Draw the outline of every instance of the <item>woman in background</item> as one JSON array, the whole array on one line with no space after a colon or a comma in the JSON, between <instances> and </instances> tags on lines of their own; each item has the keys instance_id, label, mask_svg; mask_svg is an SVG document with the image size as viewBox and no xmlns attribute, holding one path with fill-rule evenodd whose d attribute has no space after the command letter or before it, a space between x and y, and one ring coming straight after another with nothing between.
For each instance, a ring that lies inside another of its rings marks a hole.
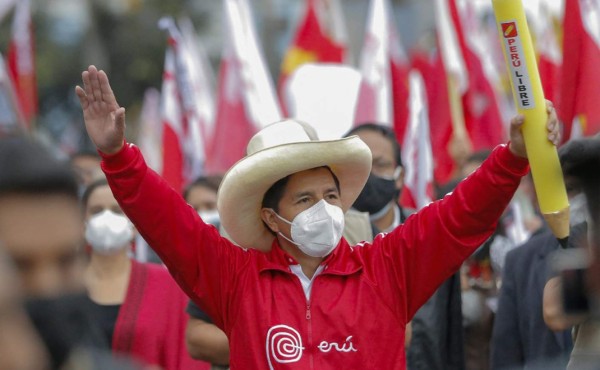
<instances>
[{"instance_id":1,"label":"woman in background","mask_svg":"<svg viewBox=\"0 0 600 370\"><path fill-rule=\"evenodd\" d=\"M82 200L86 224L85 237L91 251L84 278L89 297L93 303L95 316L113 352L129 356L147 365L157 365L166 370L193 369L209 369L209 364L193 360L187 353L184 340L187 317L185 313L187 298L163 266L155 264L144 264L134 261L129 255L134 237L134 227L122 212L105 180L103 179L90 184L83 195Z\"/></svg>"}]
</instances>

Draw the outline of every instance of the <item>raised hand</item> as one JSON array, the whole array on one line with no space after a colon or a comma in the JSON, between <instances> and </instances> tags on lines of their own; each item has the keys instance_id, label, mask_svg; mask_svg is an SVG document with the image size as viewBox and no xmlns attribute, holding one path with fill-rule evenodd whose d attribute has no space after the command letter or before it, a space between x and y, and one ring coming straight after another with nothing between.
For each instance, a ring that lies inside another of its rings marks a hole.
<instances>
[{"instance_id":1,"label":"raised hand","mask_svg":"<svg viewBox=\"0 0 600 370\"><path fill-rule=\"evenodd\" d=\"M510 125L510 149L515 155L526 158L527 156L524 139L521 131L521 127L524 122L524 118L522 115L518 115L512 119ZM548 140L556 146L560 144L561 137L560 133L558 120L556 112L552 102L546 99L546 109L548 116L546 127L548 131Z\"/></svg>"},{"instance_id":2,"label":"raised hand","mask_svg":"<svg viewBox=\"0 0 600 370\"><path fill-rule=\"evenodd\" d=\"M91 140L101 152L108 154L113 154L119 151L123 146L125 135L125 109L118 104L110 86L106 73L102 70L98 71L95 66L91 65L87 70L82 72L83 88L76 86L76 93L79 98L83 112L86 129Z\"/></svg>"}]
</instances>

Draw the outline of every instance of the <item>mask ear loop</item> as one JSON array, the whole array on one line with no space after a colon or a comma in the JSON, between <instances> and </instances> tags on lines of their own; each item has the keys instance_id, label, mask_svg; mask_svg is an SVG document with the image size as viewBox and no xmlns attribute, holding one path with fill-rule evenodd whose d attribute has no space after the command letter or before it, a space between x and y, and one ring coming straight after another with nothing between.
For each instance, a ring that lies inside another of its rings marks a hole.
<instances>
[{"instance_id":1,"label":"mask ear loop","mask_svg":"<svg viewBox=\"0 0 600 370\"><path fill-rule=\"evenodd\" d=\"M394 171L393 175L391 176L377 176L380 178L390 181L396 181L400 176L402 172L402 166L397 166Z\"/></svg>"},{"instance_id":2,"label":"mask ear loop","mask_svg":"<svg viewBox=\"0 0 600 370\"><path fill-rule=\"evenodd\" d=\"M278 231L277 234L279 235L289 242L297 246L301 245L300 244L295 242L289 238L285 236L282 232ZM281 216L276 212L272 209L271 209L276 216L277 217L284 222L290 225L292 225L292 222L289 221Z\"/></svg>"},{"instance_id":3,"label":"mask ear loop","mask_svg":"<svg viewBox=\"0 0 600 370\"><path fill-rule=\"evenodd\" d=\"M398 180L402 174L403 168L402 166L397 166L395 170L394 171L393 180Z\"/></svg>"},{"instance_id":4,"label":"mask ear loop","mask_svg":"<svg viewBox=\"0 0 600 370\"><path fill-rule=\"evenodd\" d=\"M276 216L277 217L281 220L290 225L292 225L292 222L289 221L281 216L276 212L272 209L271 209Z\"/></svg>"}]
</instances>

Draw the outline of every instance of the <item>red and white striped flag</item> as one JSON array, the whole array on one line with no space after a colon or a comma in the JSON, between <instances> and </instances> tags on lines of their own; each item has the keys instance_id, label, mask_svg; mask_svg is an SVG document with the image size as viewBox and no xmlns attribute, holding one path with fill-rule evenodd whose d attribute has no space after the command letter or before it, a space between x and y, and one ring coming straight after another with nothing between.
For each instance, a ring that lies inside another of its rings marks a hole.
<instances>
[{"instance_id":1,"label":"red and white striped flag","mask_svg":"<svg viewBox=\"0 0 600 370\"><path fill-rule=\"evenodd\" d=\"M455 170L455 164L449 150L449 147L453 133L452 120L449 95L448 96L447 76L442 58L440 47L433 51L416 49L412 55L412 67L420 72L425 82L428 104L430 132L431 138L434 169L434 178L437 184L445 184L450 180Z\"/></svg>"},{"instance_id":2,"label":"red and white striped flag","mask_svg":"<svg viewBox=\"0 0 600 370\"><path fill-rule=\"evenodd\" d=\"M15 13L12 26L12 32L8 56L9 69L21 111L28 128L38 111L38 99L35 68L34 38L32 29L30 0L21 0L16 3Z\"/></svg>"},{"instance_id":3,"label":"red and white striped flag","mask_svg":"<svg viewBox=\"0 0 600 370\"><path fill-rule=\"evenodd\" d=\"M491 81L495 73L493 72L488 76L482 62L485 53L490 53L489 48L483 49L478 47L477 38L481 33L478 19L472 2L465 0L447 0L453 27L456 33L460 52L465 63L467 78L467 85L462 97L465 126L472 144L473 150L477 151L492 148L501 143L505 142L508 137L508 132L500 112L496 88Z\"/></svg>"},{"instance_id":4,"label":"red and white striped flag","mask_svg":"<svg viewBox=\"0 0 600 370\"><path fill-rule=\"evenodd\" d=\"M194 99L190 100L196 120L200 131L200 136L203 140L200 144L206 153L213 135L215 120L215 108L214 88L215 90L214 72L211 66L209 59L189 18L183 18L178 22L185 53L183 55L187 63Z\"/></svg>"},{"instance_id":5,"label":"red and white striped flag","mask_svg":"<svg viewBox=\"0 0 600 370\"><path fill-rule=\"evenodd\" d=\"M434 199L433 188L433 161L430 134L427 98L423 79L419 71L413 70L409 75L410 96L409 101L409 121L402 148L402 155L405 173L404 184L401 195L400 202L402 206L415 209L419 209L431 203Z\"/></svg>"},{"instance_id":6,"label":"red and white striped flag","mask_svg":"<svg viewBox=\"0 0 600 370\"><path fill-rule=\"evenodd\" d=\"M581 132L585 137L600 132L600 105L597 100L600 95L600 85L598 75L598 68L600 61L600 2L596 0L566 0L564 16L563 61L560 96L558 100L557 109L559 116L565 125L564 138L569 139L573 136L572 132Z\"/></svg>"},{"instance_id":7,"label":"red and white striped flag","mask_svg":"<svg viewBox=\"0 0 600 370\"><path fill-rule=\"evenodd\" d=\"M226 36L218 83L217 112L213 139L206 165L206 171L210 173L224 173L237 161L242 158L245 154L247 144L252 135L264 126L282 119L281 112L276 97L272 81L266 66L254 27L253 20L247 0L224 0Z\"/></svg>"},{"instance_id":8,"label":"red and white striped flag","mask_svg":"<svg viewBox=\"0 0 600 370\"><path fill-rule=\"evenodd\" d=\"M8 70L2 55L0 53L0 136L17 132L19 132L25 128L24 119L18 105L16 94L11 80L8 74Z\"/></svg>"},{"instance_id":9,"label":"red and white striped flag","mask_svg":"<svg viewBox=\"0 0 600 370\"><path fill-rule=\"evenodd\" d=\"M213 102L211 98L210 85L201 65L202 61L192 48L197 40L188 40L184 38L171 18L163 18L158 25L169 32L169 43L166 54L162 96L163 102L163 151L162 174L175 189L180 190L190 182L204 173L204 165L206 154L206 133L212 122Z\"/></svg>"},{"instance_id":10,"label":"red and white striped flag","mask_svg":"<svg viewBox=\"0 0 600 370\"><path fill-rule=\"evenodd\" d=\"M443 81L437 81L434 92L447 98L431 100L431 112L448 108L448 113L441 111L442 121L431 119L432 129L438 136L434 140L434 158L436 165L436 181L441 184L446 183L456 170L455 160L465 157L472 151L472 144L466 129L462 98L466 94L469 84L469 77L466 62L460 46L460 35L457 31L452 17L448 0L435 0L434 4L435 8L437 44L439 52L439 58L433 62L441 62L445 76L442 77ZM446 114L450 117L450 132L448 133ZM440 163L444 164L443 174L438 168ZM439 64L435 63L433 67L437 70ZM437 125L443 125L442 130L438 129ZM437 90L442 86L446 88Z\"/></svg>"},{"instance_id":11,"label":"red and white striped flag","mask_svg":"<svg viewBox=\"0 0 600 370\"><path fill-rule=\"evenodd\" d=\"M162 139L162 155L161 176L176 190L180 192L183 190L185 182L183 170L184 164L183 138L185 137L184 115L182 110L176 78L176 59L174 50L169 46L166 51L161 94Z\"/></svg>"},{"instance_id":12,"label":"red and white striped flag","mask_svg":"<svg viewBox=\"0 0 600 370\"><path fill-rule=\"evenodd\" d=\"M279 82L279 91L283 108L288 112L287 82L289 77L297 68L306 63L342 63L346 60L347 44L347 32L339 0L305 0L305 9L303 18L298 23L295 34L283 60Z\"/></svg>"},{"instance_id":13,"label":"red and white striped flag","mask_svg":"<svg viewBox=\"0 0 600 370\"><path fill-rule=\"evenodd\" d=\"M390 5L388 0L371 0L364 43L361 55L360 69L363 77L359 92L354 120L356 125L368 122L380 123L394 128L399 142L402 142L408 115L408 77L409 65L394 24Z\"/></svg>"}]
</instances>

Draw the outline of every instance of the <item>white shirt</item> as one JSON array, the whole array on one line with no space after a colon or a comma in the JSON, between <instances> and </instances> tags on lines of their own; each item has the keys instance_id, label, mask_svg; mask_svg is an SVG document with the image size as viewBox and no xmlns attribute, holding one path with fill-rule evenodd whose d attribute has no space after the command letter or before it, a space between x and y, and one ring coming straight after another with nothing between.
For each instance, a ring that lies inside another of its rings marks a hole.
<instances>
[{"instance_id":1,"label":"white shirt","mask_svg":"<svg viewBox=\"0 0 600 370\"><path fill-rule=\"evenodd\" d=\"M305 275L300 264L290 265L290 270L298 277L300 281L306 297L307 301L310 299L310 295L313 282L316 276L317 276L323 271L324 267L323 265L318 266L311 280Z\"/></svg>"}]
</instances>

